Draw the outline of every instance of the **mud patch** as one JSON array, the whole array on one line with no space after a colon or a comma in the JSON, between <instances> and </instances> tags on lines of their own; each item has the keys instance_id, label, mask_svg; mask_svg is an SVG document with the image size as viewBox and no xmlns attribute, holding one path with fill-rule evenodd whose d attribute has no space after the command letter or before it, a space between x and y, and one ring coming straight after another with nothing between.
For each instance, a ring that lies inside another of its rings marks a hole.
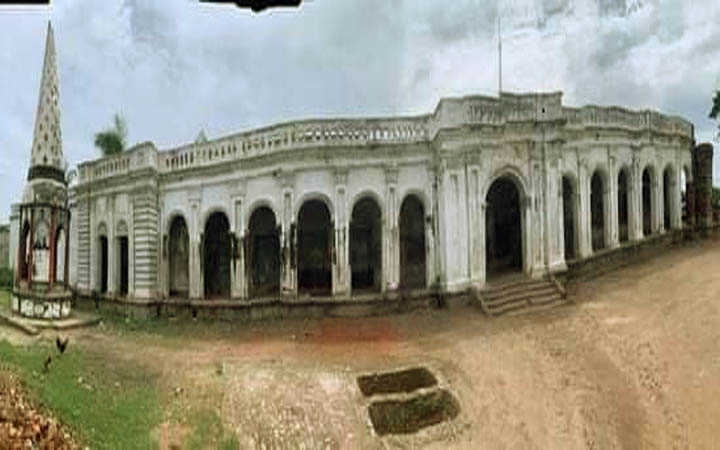
<instances>
[{"instance_id":1,"label":"mud patch","mask_svg":"<svg viewBox=\"0 0 720 450\"><path fill-rule=\"evenodd\" d=\"M405 393L410 393L418 389L430 387L437 385L437 380L433 374L424 367L418 367L395 372L369 375L358 377L358 383L359 387L364 396L368 397L378 394Z\"/></svg>"},{"instance_id":2,"label":"mud patch","mask_svg":"<svg viewBox=\"0 0 720 450\"><path fill-rule=\"evenodd\" d=\"M409 400L399 401L393 400L374 402L369 405L369 412L371 421L376 433L380 436L391 434L407 434L414 433L426 427L453 419L459 414L460 409L457 401L447 390L440 389L427 394L419 395Z\"/></svg>"}]
</instances>

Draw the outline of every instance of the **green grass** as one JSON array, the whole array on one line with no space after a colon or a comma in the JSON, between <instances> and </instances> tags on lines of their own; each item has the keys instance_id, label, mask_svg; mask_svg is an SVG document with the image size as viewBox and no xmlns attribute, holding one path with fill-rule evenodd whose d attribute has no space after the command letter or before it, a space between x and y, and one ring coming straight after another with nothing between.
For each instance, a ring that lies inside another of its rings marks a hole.
<instances>
[{"instance_id":1,"label":"green grass","mask_svg":"<svg viewBox=\"0 0 720 450\"><path fill-rule=\"evenodd\" d=\"M15 346L5 341L0 341L0 360L4 367L18 374L34 399L42 406L48 408L62 422L70 426L83 445L101 449L148 449L156 446L151 437L151 432L161 420L161 409L154 376L142 369L128 364L109 361L104 356L72 345L64 355L58 357L56 349L47 343L39 343L28 346ZM48 354L54 356L48 373L44 374L43 363Z\"/></svg>"},{"instance_id":2,"label":"green grass","mask_svg":"<svg viewBox=\"0 0 720 450\"><path fill-rule=\"evenodd\" d=\"M239 443L235 434L227 430L223 425L217 412L211 409L203 409L192 412L190 416L190 422L193 429L185 443L188 450L203 450L208 448L208 444L213 444L211 448L215 448L225 450L234 450L239 448Z\"/></svg>"}]
</instances>

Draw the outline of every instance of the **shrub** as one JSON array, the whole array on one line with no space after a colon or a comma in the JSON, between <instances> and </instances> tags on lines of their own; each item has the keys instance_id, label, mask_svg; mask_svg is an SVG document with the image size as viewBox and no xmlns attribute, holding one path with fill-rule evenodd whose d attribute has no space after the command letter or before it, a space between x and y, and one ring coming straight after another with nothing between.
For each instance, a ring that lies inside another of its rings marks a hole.
<instances>
[{"instance_id":1,"label":"shrub","mask_svg":"<svg viewBox=\"0 0 720 450\"><path fill-rule=\"evenodd\" d=\"M10 268L0 268L0 288L8 289L12 288L13 280L13 270Z\"/></svg>"}]
</instances>

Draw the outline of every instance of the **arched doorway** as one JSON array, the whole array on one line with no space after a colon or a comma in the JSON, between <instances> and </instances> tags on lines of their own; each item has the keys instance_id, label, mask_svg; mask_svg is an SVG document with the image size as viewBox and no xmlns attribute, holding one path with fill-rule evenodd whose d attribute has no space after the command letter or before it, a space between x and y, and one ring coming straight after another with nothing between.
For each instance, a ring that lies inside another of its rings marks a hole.
<instances>
[{"instance_id":1,"label":"arched doorway","mask_svg":"<svg viewBox=\"0 0 720 450\"><path fill-rule=\"evenodd\" d=\"M489 188L486 198L486 265L487 279L511 272L521 272L523 267L522 242L522 221L520 203L520 193L514 181L509 177L505 176L495 180Z\"/></svg>"},{"instance_id":2,"label":"arched doorway","mask_svg":"<svg viewBox=\"0 0 720 450\"><path fill-rule=\"evenodd\" d=\"M99 289L100 293L107 293L108 289L108 238L104 233L99 236L98 242L99 246L98 251L99 285Z\"/></svg>"},{"instance_id":3,"label":"arched doorway","mask_svg":"<svg viewBox=\"0 0 720 450\"><path fill-rule=\"evenodd\" d=\"M625 167L620 170L618 177L618 220L619 242L623 243L629 240L629 198L630 193L629 186L629 170Z\"/></svg>"},{"instance_id":4,"label":"arched doorway","mask_svg":"<svg viewBox=\"0 0 720 450\"><path fill-rule=\"evenodd\" d=\"M298 290L313 295L330 295L332 286L332 263L333 227L329 210L325 203L320 200L309 200L301 206L298 216L298 251L297 255L298 261L297 265L298 275Z\"/></svg>"},{"instance_id":5,"label":"arched doorway","mask_svg":"<svg viewBox=\"0 0 720 450\"><path fill-rule=\"evenodd\" d=\"M604 180L600 171L596 170L591 179L591 197L590 201L591 211L591 228L592 250L595 251L605 248L605 217Z\"/></svg>"},{"instance_id":6,"label":"arched doorway","mask_svg":"<svg viewBox=\"0 0 720 450\"><path fill-rule=\"evenodd\" d=\"M204 290L206 298L228 298L230 295L231 281L230 263L231 255L231 242L229 226L229 222L225 214L221 212L215 212L208 219L205 226L203 251L204 269Z\"/></svg>"},{"instance_id":7,"label":"arched doorway","mask_svg":"<svg viewBox=\"0 0 720 450\"><path fill-rule=\"evenodd\" d=\"M168 279L170 296L177 296L187 298L189 293L189 235L186 223L182 216L176 216L171 222L168 245L168 267L169 273Z\"/></svg>"},{"instance_id":8,"label":"arched doorway","mask_svg":"<svg viewBox=\"0 0 720 450\"><path fill-rule=\"evenodd\" d=\"M351 286L353 291L360 290L369 290L380 291L382 280L382 245L381 212L377 202L368 196L356 202L353 208L351 217L349 251L351 271Z\"/></svg>"},{"instance_id":9,"label":"arched doorway","mask_svg":"<svg viewBox=\"0 0 720 450\"><path fill-rule=\"evenodd\" d=\"M663 208L664 230L669 231L672 227L672 215L674 208L674 192L672 191L674 182L672 182L674 174L672 169L669 165L663 172Z\"/></svg>"},{"instance_id":10,"label":"arched doorway","mask_svg":"<svg viewBox=\"0 0 720 450\"><path fill-rule=\"evenodd\" d=\"M425 216L423 204L416 195L407 195L401 204L399 220L400 254L400 279L399 288L404 289L421 289L426 287L426 254L425 231Z\"/></svg>"},{"instance_id":11,"label":"arched doorway","mask_svg":"<svg viewBox=\"0 0 720 450\"><path fill-rule=\"evenodd\" d=\"M652 206L652 175L650 167L646 167L643 171L642 178L642 202L643 224L643 236L649 236L652 232L652 213L653 215Z\"/></svg>"},{"instance_id":12,"label":"arched doorway","mask_svg":"<svg viewBox=\"0 0 720 450\"><path fill-rule=\"evenodd\" d=\"M576 258L576 216L575 205L576 193L574 180L568 176L562 176L563 202L563 225L564 247L564 257L566 261L573 260Z\"/></svg>"},{"instance_id":13,"label":"arched doorway","mask_svg":"<svg viewBox=\"0 0 720 450\"><path fill-rule=\"evenodd\" d=\"M252 214L249 221L247 241L246 268L249 272L249 296L256 297L278 294L280 290L280 248L279 233L274 212L269 207L258 207Z\"/></svg>"},{"instance_id":14,"label":"arched doorway","mask_svg":"<svg viewBox=\"0 0 720 450\"><path fill-rule=\"evenodd\" d=\"M117 265L117 271L118 277L117 279L118 287L117 291L120 296L124 296L128 294L129 274L129 254L128 229L126 223L123 221L118 224L116 235Z\"/></svg>"}]
</instances>

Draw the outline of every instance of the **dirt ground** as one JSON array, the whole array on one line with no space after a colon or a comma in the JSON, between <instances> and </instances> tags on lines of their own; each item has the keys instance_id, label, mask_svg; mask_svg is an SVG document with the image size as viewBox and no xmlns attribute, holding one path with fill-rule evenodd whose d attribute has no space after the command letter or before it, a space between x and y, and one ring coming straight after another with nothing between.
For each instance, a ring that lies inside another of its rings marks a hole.
<instances>
[{"instance_id":1,"label":"dirt ground","mask_svg":"<svg viewBox=\"0 0 720 450\"><path fill-rule=\"evenodd\" d=\"M373 449L391 448L592 449L712 449L720 430L720 240L709 240L671 250L662 256L571 286L570 294L576 303L524 316L487 318L477 308L463 307L375 318L333 318L252 323L216 332L209 323L207 333L168 338L146 333L129 334L122 338L104 332L102 327L73 332L75 343L105 347L112 358L135 360L162 370L169 411L204 403L218 409L226 427L236 433L242 448ZM426 429L414 435L377 438L372 431L367 412L368 401L360 392L356 380L359 375L418 366L426 366L458 400L462 411L455 420ZM169 420L157 433L162 448L170 448L187 430Z\"/></svg>"}]
</instances>

